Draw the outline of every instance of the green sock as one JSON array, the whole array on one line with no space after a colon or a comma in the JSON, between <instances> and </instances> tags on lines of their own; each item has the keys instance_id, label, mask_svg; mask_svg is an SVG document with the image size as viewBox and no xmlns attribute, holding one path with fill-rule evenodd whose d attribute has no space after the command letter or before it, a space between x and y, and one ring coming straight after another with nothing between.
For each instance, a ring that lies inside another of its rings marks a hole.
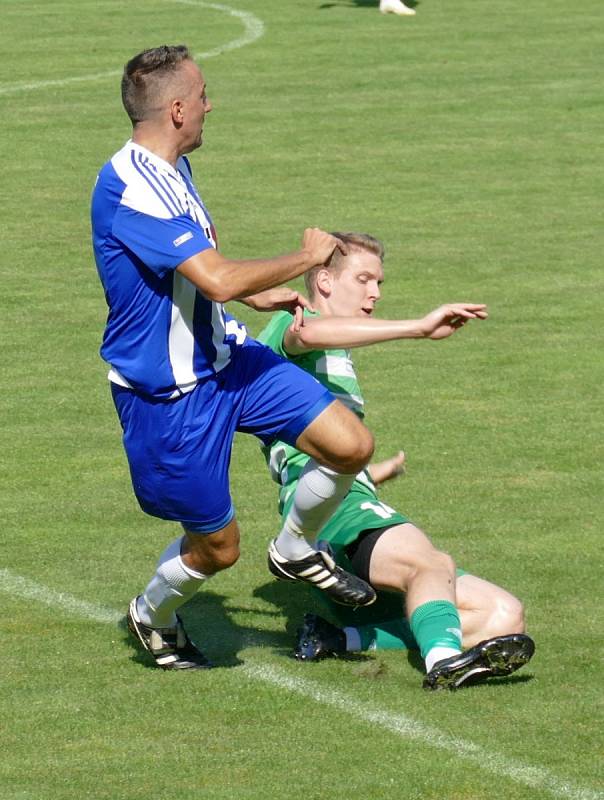
<instances>
[{"instance_id":1,"label":"green sock","mask_svg":"<svg viewBox=\"0 0 604 800\"><path fill-rule=\"evenodd\" d=\"M371 624L356 626L358 632L360 637L362 651L373 650L398 649L413 649L416 645L406 620L402 619L397 619Z\"/></svg>"},{"instance_id":2,"label":"green sock","mask_svg":"<svg viewBox=\"0 0 604 800\"><path fill-rule=\"evenodd\" d=\"M457 609L451 602L443 600L435 600L420 605L413 613L410 620L411 630L420 648L421 654L425 659L427 653L434 647L442 647L455 649L461 652L461 623Z\"/></svg>"}]
</instances>

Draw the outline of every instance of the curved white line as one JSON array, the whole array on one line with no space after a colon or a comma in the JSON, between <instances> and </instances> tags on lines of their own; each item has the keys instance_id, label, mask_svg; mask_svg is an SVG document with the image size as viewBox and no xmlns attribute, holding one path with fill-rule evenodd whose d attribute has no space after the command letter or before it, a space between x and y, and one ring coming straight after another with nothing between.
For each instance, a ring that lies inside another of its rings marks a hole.
<instances>
[{"instance_id":1,"label":"curved white line","mask_svg":"<svg viewBox=\"0 0 604 800\"><path fill-rule=\"evenodd\" d=\"M240 48L252 43L262 37L265 31L265 27L263 21L250 12L241 11L226 5L204 2L200 0L168 0L166 1L199 7L203 7L225 13L239 20L244 25L244 33L235 39L208 51L194 54L194 59L208 59L232 50ZM121 76L122 71L111 70L87 75L74 76L67 78L15 84L0 87L0 96L33 90L55 87L60 87L83 82L92 82Z\"/></svg>"},{"instance_id":2,"label":"curved white line","mask_svg":"<svg viewBox=\"0 0 604 800\"><path fill-rule=\"evenodd\" d=\"M206 59L220 55L225 52L243 47L252 43L262 37L265 31L264 23L257 17L249 12L241 11L226 5L204 2L201 0L168 0L174 2L186 5L201 6L225 13L240 20L244 27L244 31L243 35L232 41L217 47L209 51L195 54L195 59Z\"/></svg>"}]
</instances>

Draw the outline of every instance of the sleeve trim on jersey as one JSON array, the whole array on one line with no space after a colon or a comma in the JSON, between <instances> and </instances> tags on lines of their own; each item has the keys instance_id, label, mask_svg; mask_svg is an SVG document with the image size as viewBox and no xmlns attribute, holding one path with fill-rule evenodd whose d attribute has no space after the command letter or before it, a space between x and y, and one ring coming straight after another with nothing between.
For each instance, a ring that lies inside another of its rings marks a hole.
<instances>
[{"instance_id":1,"label":"sleeve trim on jersey","mask_svg":"<svg viewBox=\"0 0 604 800\"><path fill-rule=\"evenodd\" d=\"M192 168L189 160L186 156L182 155L180 160L183 165L184 165L186 169L187 175L191 180L193 176L192 173Z\"/></svg>"},{"instance_id":2,"label":"sleeve trim on jersey","mask_svg":"<svg viewBox=\"0 0 604 800\"><path fill-rule=\"evenodd\" d=\"M173 270L195 255L213 247L211 243L197 222L186 214L164 219L137 211L125 205L120 205L114 217L112 227L112 235L127 248L149 269L160 277Z\"/></svg>"},{"instance_id":3,"label":"sleeve trim on jersey","mask_svg":"<svg viewBox=\"0 0 604 800\"><path fill-rule=\"evenodd\" d=\"M181 208L177 197L167 188L162 186L156 175L152 173L152 166L142 153L131 151L131 160L135 169L145 181L170 213L178 216L186 212Z\"/></svg>"}]
</instances>

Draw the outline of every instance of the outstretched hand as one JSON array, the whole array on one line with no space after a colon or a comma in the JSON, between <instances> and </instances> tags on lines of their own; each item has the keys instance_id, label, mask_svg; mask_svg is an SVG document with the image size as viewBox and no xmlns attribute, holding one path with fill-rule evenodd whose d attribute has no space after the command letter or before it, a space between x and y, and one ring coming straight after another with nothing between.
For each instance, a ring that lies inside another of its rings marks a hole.
<instances>
[{"instance_id":1,"label":"outstretched hand","mask_svg":"<svg viewBox=\"0 0 604 800\"><path fill-rule=\"evenodd\" d=\"M368 466L368 470L372 480L376 486L404 474L405 472L404 464L405 460L405 452L399 451L395 456L380 462L373 463Z\"/></svg>"},{"instance_id":2,"label":"outstretched hand","mask_svg":"<svg viewBox=\"0 0 604 800\"><path fill-rule=\"evenodd\" d=\"M251 307L258 311L272 312L280 310L285 310L294 316L294 320L291 326L291 330L297 334L304 323L304 309L314 311L307 297L288 287L276 287L245 298L245 303Z\"/></svg>"},{"instance_id":3,"label":"outstretched hand","mask_svg":"<svg viewBox=\"0 0 604 800\"><path fill-rule=\"evenodd\" d=\"M488 317L487 307L483 304L461 303L454 303L441 306L428 314L420 321L420 327L425 337L432 339L440 339L448 337L472 319L484 319Z\"/></svg>"}]
</instances>

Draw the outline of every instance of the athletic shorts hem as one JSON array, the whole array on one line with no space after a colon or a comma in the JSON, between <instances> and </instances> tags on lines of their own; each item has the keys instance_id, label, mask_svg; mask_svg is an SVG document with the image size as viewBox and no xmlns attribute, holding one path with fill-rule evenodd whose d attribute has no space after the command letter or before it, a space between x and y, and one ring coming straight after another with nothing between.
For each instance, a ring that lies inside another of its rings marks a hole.
<instances>
[{"instance_id":1,"label":"athletic shorts hem","mask_svg":"<svg viewBox=\"0 0 604 800\"><path fill-rule=\"evenodd\" d=\"M209 522L207 521L202 522L190 520L177 520L186 531L198 534L210 534L222 529L234 519L235 515L235 511L232 505L228 512L218 520Z\"/></svg>"},{"instance_id":2,"label":"athletic shorts hem","mask_svg":"<svg viewBox=\"0 0 604 800\"><path fill-rule=\"evenodd\" d=\"M297 440L300 435L319 415L325 408L333 403L335 398L327 389L325 392L310 408L294 419L289 422L287 426L280 431L275 438L285 442L290 445L295 446ZM270 440L264 444L270 444Z\"/></svg>"}]
</instances>

